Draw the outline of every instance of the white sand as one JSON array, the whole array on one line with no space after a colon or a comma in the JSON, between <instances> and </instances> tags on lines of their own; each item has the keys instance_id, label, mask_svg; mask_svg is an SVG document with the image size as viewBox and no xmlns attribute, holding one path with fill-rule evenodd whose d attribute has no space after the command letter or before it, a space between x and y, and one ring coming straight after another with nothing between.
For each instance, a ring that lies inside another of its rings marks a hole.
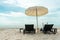
<instances>
[{"instance_id":1,"label":"white sand","mask_svg":"<svg viewBox=\"0 0 60 40\"><path fill-rule=\"evenodd\" d=\"M34 34L25 34L25 35L21 32L20 34L19 29L3 29L5 30L0 30L0 40L60 40L60 30L59 28L57 34L43 34L42 32Z\"/></svg>"}]
</instances>

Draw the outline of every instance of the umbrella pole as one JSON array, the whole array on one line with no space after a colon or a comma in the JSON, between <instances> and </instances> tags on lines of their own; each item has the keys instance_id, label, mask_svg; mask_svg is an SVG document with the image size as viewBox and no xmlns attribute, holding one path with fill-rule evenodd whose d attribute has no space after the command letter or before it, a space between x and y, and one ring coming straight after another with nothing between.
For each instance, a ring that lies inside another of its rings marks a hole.
<instances>
[{"instance_id":1,"label":"umbrella pole","mask_svg":"<svg viewBox=\"0 0 60 40\"><path fill-rule=\"evenodd\" d=\"M36 9L36 19L37 27L38 29L38 19L37 8Z\"/></svg>"},{"instance_id":2,"label":"umbrella pole","mask_svg":"<svg viewBox=\"0 0 60 40\"><path fill-rule=\"evenodd\" d=\"M38 19L37 8L36 9L36 17L37 29L37 34L39 32L38 23Z\"/></svg>"}]
</instances>

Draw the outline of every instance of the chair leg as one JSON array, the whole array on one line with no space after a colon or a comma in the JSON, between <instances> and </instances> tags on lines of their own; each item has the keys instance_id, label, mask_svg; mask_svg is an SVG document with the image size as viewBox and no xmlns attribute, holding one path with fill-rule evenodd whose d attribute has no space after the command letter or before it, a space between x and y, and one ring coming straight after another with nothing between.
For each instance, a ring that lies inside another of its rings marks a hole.
<instances>
[{"instance_id":1,"label":"chair leg","mask_svg":"<svg viewBox=\"0 0 60 40\"><path fill-rule=\"evenodd\" d=\"M21 29L19 29L20 31L21 34Z\"/></svg>"},{"instance_id":2,"label":"chair leg","mask_svg":"<svg viewBox=\"0 0 60 40\"><path fill-rule=\"evenodd\" d=\"M23 30L23 34L25 34L25 30Z\"/></svg>"},{"instance_id":3,"label":"chair leg","mask_svg":"<svg viewBox=\"0 0 60 40\"><path fill-rule=\"evenodd\" d=\"M53 34L56 34L57 33L57 29L55 27L54 30Z\"/></svg>"},{"instance_id":4,"label":"chair leg","mask_svg":"<svg viewBox=\"0 0 60 40\"><path fill-rule=\"evenodd\" d=\"M34 29L34 33L35 35L35 31Z\"/></svg>"},{"instance_id":5,"label":"chair leg","mask_svg":"<svg viewBox=\"0 0 60 40\"><path fill-rule=\"evenodd\" d=\"M40 31L43 31L41 27Z\"/></svg>"}]
</instances>

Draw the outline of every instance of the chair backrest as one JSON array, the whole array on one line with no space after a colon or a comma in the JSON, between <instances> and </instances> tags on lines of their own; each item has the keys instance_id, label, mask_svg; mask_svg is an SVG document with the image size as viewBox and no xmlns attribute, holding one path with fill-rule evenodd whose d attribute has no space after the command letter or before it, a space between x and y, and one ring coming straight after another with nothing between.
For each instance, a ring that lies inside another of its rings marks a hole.
<instances>
[{"instance_id":1,"label":"chair backrest","mask_svg":"<svg viewBox=\"0 0 60 40\"><path fill-rule=\"evenodd\" d=\"M44 29L44 31L51 31L51 30L53 26L53 24L45 24Z\"/></svg>"},{"instance_id":2,"label":"chair backrest","mask_svg":"<svg viewBox=\"0 0 60 40\"><path fill-rule=\"evenodd\" d=\"M34 29L34 25L32 24L25 24L25 30L30 31L32 31Z\"/></svg>"}]
</instances>

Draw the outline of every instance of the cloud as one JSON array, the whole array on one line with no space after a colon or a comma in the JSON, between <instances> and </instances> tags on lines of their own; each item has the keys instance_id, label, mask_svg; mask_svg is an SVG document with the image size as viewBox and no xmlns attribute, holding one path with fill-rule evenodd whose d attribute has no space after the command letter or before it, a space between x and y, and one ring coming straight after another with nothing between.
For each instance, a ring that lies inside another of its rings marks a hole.
<instances>
[{"instance_id":1,"label":"cloud","mask_svg":"<svg viewBox=\"0 0 60 40\"><path fill-rule=\"evenodd\" d=\"M7 14L1 13L0 12L0 16L11 17L18 17L27 16L23 13L19 12L11 12Z\"/></svg>"},{"instance_id":2,"label":"cloud","mask_svg":"<svg viewBox=\"0 0 60 40\"><path fill-rule=\"evenodd\" d=\"M58 4L60 4L59 0L56 0L56 1L55 0L31 0L30 2L29 0L3 0L2 3L1 3L2 5L9 5L7 6L8 9L8 6L10 6L10 5L13 6L14 9L15 11L15 8L19 10L19 7L22 7L22 8L27 8L32 6L44 6L47 7L49 10L52 10L54 8L60 7ZM14 6L16 7L14 8ZM17 8L16 8L17 5ZM13 10L13 9L12 9ZM20 11L21 11L21 10Z\"/></svg>"},{"instance_id":3,"label":"cloud","mask_svg":"<svg viewBox=\"0 0 60 40\"><path fill-rule=\"evenodd\" d=\"M26 0L3 0L2 3L12 5L20 5L24 7L25 5L26 7L30 5L31 6L32 5L36 5L36 3L37 3L41 0L30 0L32 1Z\"/></svg>"},{"instance_id":4,"label":"cloud","mask_svg":"<svg viewBox=\"0 0 60 40\"><path fill-rule=\"evenodd\" d=\"M22 21L25 21L21 17L23 17L24 18L26 15L24 13L21 13L21 12L12 12L8 14L0 13L0 26L3 26L3 25L8 26L9 24L10 26L15 26L15 25L20 24L22 23ZM7 27L7 28L9 28ZM24 22L23 22L24 23ZM11 28L12 28L12 27Z\"/></svg>"},{"instance_id":5,"label":"cloud","mask_svg":"<svg viewBox=\"0 0 60 40\"><path fill-rule=\"evenodd\" d=\"M14 0L6 0L4 1L3 2L3 3L8 4L13 4L17 2Z\"/></svg>"},{"instance_id":6,"label":"cloud","mask_svg":"<svg viewBox=\"0 0 60 40\"><path fill-rule=\"evenodd\" d=\"M25 8L15 6L7 5L0 5L0 13L8 13L12 11L15 12L25 12Z\"/></svg>"},{"instance_id":7,"label":"cloud","mask_svg":"<svg viewBox=\"0 0 60 40\"><path fill-rule=\"evenodd\" d=\"M10 22L6 17L1 17L0 15L0 23L3 25L7 25L11 24L11 20Z\"/></svg>"},{"instance_id":8,"label":"cloud","mask_svg":"<svg viewBox=\"0 0 60 40\"><path fill-rule=\"evenodd\" d=\"M45 6L50 9L51 8L53 8L60 7L60 5L59 7L60 1L59 3L60 0L55 0L57 1L53 0L30 0L32 1L26 0L3 0L2 3L3 4L5 4L17 6L21 7L26 8L33 6Z\"/></svg>"},{"instance_id":9,"label":"cloud","mask_svg":"<svg viewBox=\"0 0 60 40\"><path fill-rule=\"evenodd\" d=\"M33 6L44 6L50 9L53 8L60 7L59 5L56 4L60 4L60 1L59 3L60 0L56 0L57 1L53 0L30 0L32 1L26 0L16 0L17 7L18 6L20 6L26 8Z\"/></svg>"}]
</instances>

